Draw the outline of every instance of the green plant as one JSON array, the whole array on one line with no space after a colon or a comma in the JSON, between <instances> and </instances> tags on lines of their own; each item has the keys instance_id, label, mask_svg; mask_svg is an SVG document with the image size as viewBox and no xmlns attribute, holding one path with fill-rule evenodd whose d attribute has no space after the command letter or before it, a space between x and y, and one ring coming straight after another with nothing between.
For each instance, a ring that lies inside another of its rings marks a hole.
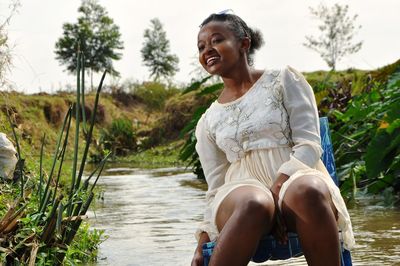
<instances>
[{"instance_id":1,"label":"green plant","mask_svg":"<svg viewBox=\"0 0 400 266\"><path fill-rule=\"evenodd\" d=\"M107 128L102 131L101 142L106 150L110 150L115 155L125 155L131 150L135 150L137 146L136 143L136 135L133 128L132 123L129 119L123 118L118 118L120 119L113 120L111 125Z\"/></svg>"},{"instance_id":2,"label":"green plant","mask_svg":"<svg viewBox=\"0 0 400 266\"><path fill-rule=\"evenodd\" d=\"M387 84L375 83L369 92L356 96L351 100L347 109L345 112L336 111L332 112L337 121L332 136L335 147L337 163L343 174L342 178L344 182L342 188L356 190L356 186L367 188L369 192L378 193L389 187L393 187L395 192L400 191L400 70L391 76ZM364 166L355 171L353 167L357 165Z\"/></svg>"},{"instance_id":3,"label":"green plant","mask_svg":"<svg viewBox=\"0 0 400 266\"><path fill-rule=\"evenodd\" d=\"M77 233L76 237L69 247L66 254L66 262L71 264L95 261L97 260L98 245L103 242L108 238L104 236L104 230L90 229L89 223L83 223L79 229L78 233Z\"/></svg>"},{"instance_id":4,"label":"green plant","mask_svg":"<svg viewBox=\"0 0 400 266\"><path fill-rule=\"evenodd\" d=\"M194 82L187 88L183 92L184 94L193 91L198 91L197 94L199 96L208 95L212 95L211 96L205 105L199 107L195 110L191 120L182 130L179 137L183 137L186 133L188 136L187 140L180 152L179 159L187 162L187 166L192 167L194 172L198 178L203 179L205 178L198 155L195 149L195 146L197 142L195 135L196 126L199 120L203 114L211 104L217 97L216 92L220 91L223 87L223 83L218 83L207 86L203 86L205 83L211 76L209 76L199 81Z\"/></svg>"},{"instance_id":5,"label":"green plant","mask_svg":"<svg viewBox=\"0 0 400 266\"><path fill-rule=\"evenodd\" d=\"M106 72L103 75L97 91L93 110L89 124L86 123L84 105L84 85L80 80L84 76L83 67L84 61L79 53L77 72L77 90L75 108L74 152L72 166L70 188L61 189L59 183L62 173L66 169L63 167L71 128L73 106L70 106L66 114L58 137L51 167L46 179L42 166L45 137L42 138L39 178L38 182L33 182L25 172L17 169L21 176L21 186L14 191L22 194L9 208L0 221L0 238L6 240L0 242L2 251L6 254L3 259L8 264L12 265L21 263L33 265L35 263L57 265L61 264L67 251L79 229L94 196L93 190L100 176L108 156L103 159L84 181L82 180L87 157L92 138L94 124L100 93ZM78 156L80 134L84 135L86 141L82 155ZM22 159L20 147L18 148L18 159ZM15 142L19 144L17 135L14 131ZM95 179L93 184L88 183L95 175ZM66 194L65 189L69 189Z\"/></svg>"},{"instance_id":6,"label":"green plant","mask_svg":"<svg viewBox=\"0 0 400 266\"><path fill-rule=\"evenodd\" d=\"M165 105L166 100L172 96L178 93L178 90L173 88L167 88L164 84L157 82L145 82L138 85L133 85L130 89L132 94L142 101L149 109L162 110Z\"/></svg>"}]
</instances>

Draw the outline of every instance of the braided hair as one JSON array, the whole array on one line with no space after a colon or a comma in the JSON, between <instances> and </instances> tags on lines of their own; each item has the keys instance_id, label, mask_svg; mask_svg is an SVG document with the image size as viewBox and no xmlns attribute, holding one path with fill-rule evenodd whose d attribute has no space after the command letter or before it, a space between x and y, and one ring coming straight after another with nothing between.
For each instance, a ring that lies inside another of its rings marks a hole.
<instances>
[{"instance_id":1,"label":"braided hair","mask_svg":"<svg viewBox=\"0 0 400 266\"><path fill-rule=\"evenodd\" d=\"M208 17L201 23L200 27L204 26L210 22L214 21L223 22L227 22L229 28L238 40L241 40L246 37L250 39L250 47L247 52L247 60L249 65L253 65L254 59L254 55L255 51L259 49L264 43L262 34L259 30L250 28L239 16L232 14L224 13L226 14L212 14Z\"/></svg>"}]
</instances>

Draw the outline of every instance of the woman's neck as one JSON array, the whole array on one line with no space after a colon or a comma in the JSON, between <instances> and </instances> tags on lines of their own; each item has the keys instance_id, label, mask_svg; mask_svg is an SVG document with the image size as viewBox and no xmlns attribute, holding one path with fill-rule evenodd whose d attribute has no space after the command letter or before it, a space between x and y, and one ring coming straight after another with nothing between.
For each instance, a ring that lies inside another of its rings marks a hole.
<instances>
[{"instance_id":1,"label":"woman's neck","mask_svg":"<svg viewBox=\"0 0 400 266\"><path fill-rule=\"evenodd\" d=\"M263 71L259 70L252 69L249 67L239 69L235 70L229 72L229 75L223 76L222 79L224 83L224 88L219 97L218 100L221 103L229 102L234 100L240 97L246 93L258 79L262 75Z\"/></svg>"}]
</instances>

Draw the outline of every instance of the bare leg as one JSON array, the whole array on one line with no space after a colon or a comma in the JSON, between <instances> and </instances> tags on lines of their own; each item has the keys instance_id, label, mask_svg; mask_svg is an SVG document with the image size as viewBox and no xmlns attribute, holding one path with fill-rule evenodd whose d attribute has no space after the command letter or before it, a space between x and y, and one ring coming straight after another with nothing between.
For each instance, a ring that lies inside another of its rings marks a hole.
<instances>
[{"instance_id":1,"label":"bare leg","mask_svg":"<svg viewBox=\"0 0 400 266\"><path fill-rule=\"evenodd\" d=\"M340 265L339 244L338 231L336 221L336 209L334 208L328 188L324 182L317 177L313 176L305 176L299 178L292 183L288 189L283 200L282 209L289 231L295 231L298 233L304 254L306 258L308 265L313 265L336 266Z\"/></svg>"},{"instance_id":2,"label":"bare leg","mask_svg":"<svg viewBox=\"0 0 400 266\"><path fill-rule=\"evenodd\" d=\"M215 265L222 266L247 265L256 250L259 241L264 233L269 232L273 223L274 211L274 203L272 197L262 190L258 188L250 186L244 186L236 189L229 193L220 206L217 214L216 221L220 234L210 262L210 266Z\"/></svg>"}]
</instances>

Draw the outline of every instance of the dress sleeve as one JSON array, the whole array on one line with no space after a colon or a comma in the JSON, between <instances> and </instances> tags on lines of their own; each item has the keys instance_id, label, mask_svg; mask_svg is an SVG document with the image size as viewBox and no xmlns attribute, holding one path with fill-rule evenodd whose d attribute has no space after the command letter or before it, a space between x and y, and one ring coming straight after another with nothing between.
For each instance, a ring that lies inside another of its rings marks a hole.
<instances>
[{"instance_id":1,"label":"dress sleeve","mask_svg":"<svg viewBox=\"0 0 400 266\"><path fill-rule=\"evenodd\" d=\"M195 134L197 139L196 148L208 186L208 189L206 193L206 207L204 213L204 219L198 228L195 234L197 241L202 231L207 233L211 240L215 239L217 235L217 229L211 219L212 215L211 206L218 188L224 183L226 173L229 166L229 163L224 152L220 150L208 132L205 125L204 116L203 114L197 125Z\"/></svg>"},{"instance_id":2,"label":"dress sleeve","mask_svg":"<svg viewBox=\"0 0 400 266\"><path fill-rule=\"evenodd\" d=\"M292 153L289 160L281 165L277 172L290 176L298 170L315 167L322 153L322 150L320 142L319 123L319 118L314 94L312 89L301 73L288 66L288 67L282 70L281 77L283 88L283 103L287 111L294 145L292 148Z\"/></svg>"}]
</instances>

